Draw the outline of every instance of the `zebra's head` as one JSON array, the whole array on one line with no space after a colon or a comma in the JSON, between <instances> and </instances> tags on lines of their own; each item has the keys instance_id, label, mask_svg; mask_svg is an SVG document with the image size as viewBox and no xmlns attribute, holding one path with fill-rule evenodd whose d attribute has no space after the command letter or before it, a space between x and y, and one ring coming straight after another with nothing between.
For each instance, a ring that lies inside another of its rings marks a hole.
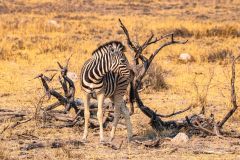
<instances>
[{"instance_id":1,"label":"zebra's head","mask_svg":"<svg viewBox=\"0 0 240 160\"><path fill-rule=\"evenodd\" d=\"M130 74L129 67L129 63L126 57L124 51L125 53L125 46L120 42L114 41L114 42L109 44L108 46L108 50L111 56L112 62L111 70L119 73L121 77L122 76L129 76Z\"/></svg>"}]
</instances>

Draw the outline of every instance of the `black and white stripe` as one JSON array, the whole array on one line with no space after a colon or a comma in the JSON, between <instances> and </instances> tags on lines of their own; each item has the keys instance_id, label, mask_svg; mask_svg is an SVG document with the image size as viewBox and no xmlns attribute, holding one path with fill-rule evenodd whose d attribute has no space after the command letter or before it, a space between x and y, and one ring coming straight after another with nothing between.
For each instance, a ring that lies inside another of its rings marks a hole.
<instances>
[{"instance_id":1,"label":"black and white stripe","mask_svg":"<svg viewBox=\"0 0 240 160\"><path fill-rule=\"evenodd\" d=\"M86 61L82 69L81 74L81 85L83 90L88 93L93 93L104 92L105 97L110 97L117 94L117 95L122 96L125 94L127 87L129 83L130 74L129 67L129 63L124 53L125 49L124 45L120 42L116 41L111 41L97 48L93 53L92 57Z\"/></svg>"}]
</instances>

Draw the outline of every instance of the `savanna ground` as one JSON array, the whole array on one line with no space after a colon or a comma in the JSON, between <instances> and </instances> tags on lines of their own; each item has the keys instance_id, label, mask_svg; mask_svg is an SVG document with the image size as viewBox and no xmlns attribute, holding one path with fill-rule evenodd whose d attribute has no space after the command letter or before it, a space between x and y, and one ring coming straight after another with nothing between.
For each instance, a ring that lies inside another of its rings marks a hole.
<instances>
[{"instance_id":1,"label":"savanna ground","mask_svg":"<svg viewBox=\"0 0 240 160\"><path fill-rule=\"evenodd\" d=\"M59 61L63 63L73 53L70 63L70 71L79 74L82 65L90 56L92 52L97 46L110 40L116 40L125 41L125 36L119 26L118 17L122 20L127 27L132 37L143 42L152 31L157 37L175 30L179 39L189 39L188 43L184 45L175 45L164 48L154 61L154 65L162 68L162 74L169 89L163 89L156 85L154 90L148 88L140 94L145 104L162 114L185 108L191 104L197 104L195 108L182 115L174 117L174 119L181 118L192 113L198 113L200 109L199 98L207 96L204 100L207 106L207 114L214 113L217 119L221 119L230 108L230 65L228 57L231 53L236 55L240 53L239 47L240 33L240 4L239 0L214 1L202 0L204 1L170 0L166 1L146 0L129 1L125 0L119 1L96 0L82 1L73 0L69 1L65 0L54 1L46 0L41 1L33 0L9 0L0 2L0 109L28 110L34 114L36 101L43 93L40 82L32 78L46 69L58 67L55 62ZM33 136L38 140L50 141L56 139L70 140L75 139L81 140L82 128L77 127L60 129L52 128L43 128L33 120L12 129L8 129L0 134L0 159L139 159L171 159L175 158L182 159L237 159L240 152L239 139L210 137L202 138L193 136L186 144L174 144L170 142L166 142L156 149L126 143L126 131L122 129L117 130L115 144L124 139L123 146L118 150L113 150L108 147L100 145L98 141L98 132L91 129L88 143L78 148L65 147L56 149L50 148L35 149L28 151L23 151L19 148L30 141L27 137ZM155 135L148 123L149 119L137 109L132 118L134 134L145 137L150 137ZM240 113L236 112L224 127L224 130L233 131L240 133L239 122ZM194 58L194 62L184 63L177 61L180 53L190 53ZM204 154L195 150L200 148L220 151L213 154ZM159 44L155 44L147 49L145 54L149 56ZM0 124L0 131L13 122L7 121ZM237 94L239 85L239 74L240 65L237 64ZM77 80L76 84L77 90L76 97L81 97L81 91ZM211 77L213 78L206 92L206 87ZM128 58L133 53L128 49ZM224 152L227 150L234 150L234 152ZM197 94L196 86L198 86L199 93ZM105 137L110 132L106 130ZM52 83L57 84L57 79Z\"/></svg>"}]
</instances>

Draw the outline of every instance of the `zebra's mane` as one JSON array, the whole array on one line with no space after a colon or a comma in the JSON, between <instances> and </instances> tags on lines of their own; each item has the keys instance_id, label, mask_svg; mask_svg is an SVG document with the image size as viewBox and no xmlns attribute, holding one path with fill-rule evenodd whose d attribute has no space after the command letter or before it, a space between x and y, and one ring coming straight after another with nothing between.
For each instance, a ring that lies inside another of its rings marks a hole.
<instances>
[{"instance_id":1,"label":"zebra's mane","mask_svg":"<svg viewBox=\"0 0 240 160\"><path fill-rule=\"evenodd\" d=\"M109 41L111 42L107 42L101 45L95 50L93 51L92 55L93 55L99 50L107 46L112 44L116 44L117 46L120 45L120 48L121 46L123 53L126 49L125 46L119 41Z\"/></svg>"}]
</instances>

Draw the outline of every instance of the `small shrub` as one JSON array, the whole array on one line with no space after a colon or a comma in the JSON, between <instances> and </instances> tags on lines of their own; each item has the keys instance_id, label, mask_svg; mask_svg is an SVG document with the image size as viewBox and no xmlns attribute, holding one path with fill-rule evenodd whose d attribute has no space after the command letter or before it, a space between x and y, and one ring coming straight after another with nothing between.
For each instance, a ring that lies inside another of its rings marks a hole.
<instances>
[{"instance_id":1,"label":"small shrub","mask_svg":"<svg viewBox=\"0 0 240 160\"><path fill-rule=\"evenodd\" d=\"M173 31L176 36L185 37L189 37L193 36L193 33L188 30L187 28L183 27L179 28L178 28Z\"/></svg>"},{"instance_id":2,"label":"small shrub","mask_svg":"<svg viewBox=\"0 0 240 160\"><path fill-rule=\"evenodd\" d=\"M211 62L214 63L212 62L222 61L226 60L228 57L232 55L232 51L228 50L224 50L226 49L222 50L219 50L215 52L211 53L207 56L207 59L203 57L202 58L203 62L204 61L208 60L206 61Z\"/></svg>"},{"instance_id":3,"label":"small shrub","mask_svg":"<svg viewBox=\"0 0 240 160\"><path fill-rule=\"evenodd\" d=\"M232 55L232 51L225 49L221 50L218 50L214 52L212 52L205 56L206 55L202 55L201 57L201 61L204 62L208 62L212 63L217 62L221 62L226 60Z\"/></svg>"},{"instance_id":4,"label":"small shrub","mask_svg":"<svg viewBox=\"0 0 240 160\"><path fill-rule=\"evenodd\" d=\"M4 46L0 46L0 59L3 60L9 60L12 56L13 55L10 46L11 48L11 45L8 45Z\"/></svg>"},{"instance_id":5,"label":"small shrub","mask_svg":"<svg viewBox=\"0 0 240 160\"><path fill-rule=\"evenodd\" d=\"M228 26L224 27L215 27L207 30L206 32L206 36L211 36L226 37L230 36L235 37L239 37L240 35L240 31L236 28L232 26Z\"/></svg>"},{"instance_id":6,"label":"small shrub","mask_svg":"<svg viewBox=\"0 0 240 160\"><path fill-rule=\"evenodd\" d=\"M163 70L162 67L153 63L150 67L148 71L147 72L146 76L143 78L142 83L142 88L148 89L146 90L148 91L152 91L150 90L158 91L162 89L168 89L168 86L166 82L165 83L164 74L165 73L167 72Z\"/></svg>"}]
</instances>

